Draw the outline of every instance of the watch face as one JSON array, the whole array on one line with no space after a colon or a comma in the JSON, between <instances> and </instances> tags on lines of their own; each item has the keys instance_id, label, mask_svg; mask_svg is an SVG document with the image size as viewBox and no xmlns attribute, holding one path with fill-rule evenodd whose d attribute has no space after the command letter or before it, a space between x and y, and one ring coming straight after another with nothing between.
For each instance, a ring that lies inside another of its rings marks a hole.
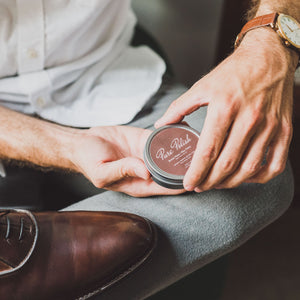
<instances>
[{"instance_id":1,"label":"watch face","mask_svg":"<svg viewBox=\"0 0 300 300\"><path fill-rule=\"evenodd\" d=\"M278 18L278 22L279 28L281 32L288 41L289 42L293 45L298 48L300 48L300 24L293 18L287 15L281 14L280 14Z\"/></svg>"}]
</instances>

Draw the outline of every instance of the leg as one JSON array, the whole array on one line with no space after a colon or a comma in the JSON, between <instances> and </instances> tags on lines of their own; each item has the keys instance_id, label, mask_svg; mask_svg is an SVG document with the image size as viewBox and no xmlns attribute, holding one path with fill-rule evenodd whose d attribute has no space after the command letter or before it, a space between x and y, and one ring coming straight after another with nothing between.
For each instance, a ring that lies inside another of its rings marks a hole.
<instances>
[{"instance_id":1,"label":"leg","mask_svg":"<svg viewBox=\"0 0 300 300\"><path fill-rule=\"evenodd\" d=\"M151 258L136 272L103 294L104 299L142 299L151 295L217 258L235 249L281 215L288 208L293 196L293 179L290 165L288 164L284 173L264 185L254 184L244 184L238 188L230 190L213 190L199 194L193 193L188 193L178 196L142 198L134 198L123 194L112 192L105 192L66 208L66 210L99 210L131 212L152 220L158 227L158 245ZM130 125L150 127L153 123L165 110L171 101L185 90L181 86L169 87L168 91L160 91L161 100L153 105L151 114L137 119ZM201 129L205 115L205 110L201 109L188 118L188 122L197 129Z\"/></svg>"},{"instance_id":2,"label":"leg","mask_svg":"<svg viewBox=\"0 0 300 300\"><path fill-rule=\"evenodd\" d=\"M126 195L112 192L105 192L67 208L67 210L100 210L132 212L152 220L158 227L158 245L152 257L142 268L114 287L106 292L105 299L142 299L160 290L217 258L235 249L263 228L281 215L288 207L292 198L292 179L290 166L288 166L284 173L265 185L244 185L234 190L212 191L199 194L192 193L174 197L156 197L145 199L132 198Z\"/></svg>"}]
</instances>

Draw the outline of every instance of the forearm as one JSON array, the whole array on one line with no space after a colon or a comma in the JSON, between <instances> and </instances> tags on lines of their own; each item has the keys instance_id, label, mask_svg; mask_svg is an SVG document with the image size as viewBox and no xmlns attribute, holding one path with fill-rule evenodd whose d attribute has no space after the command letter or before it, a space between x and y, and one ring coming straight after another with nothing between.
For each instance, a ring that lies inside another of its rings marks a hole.
<instances>
[{"instance_id":1,"label":"forearm","mask_svg":"<svg viewBox=\"0 0 300 300\"><path fill-rule=\"evenodd\" d=\"M72 161L72 154L76 137L79 130L68 128L54 124L18 113L2 107L0 105L0 158L25 162L30 163L44 167L56 168L73 170L74 168Z\"/></svg>"},{"instance_id":2,"label":"forearm","mask_svg":"<svg viewBox=\"0 0 300 300\"><path fill-rule=\"evenodd\" d=\"M267 13L275 12L279 12L287 14L292 16L299 21L300 17L300 4L299 0L261 0L258 7L257 15L261 15Z\"/></svg>"}]
</instances>

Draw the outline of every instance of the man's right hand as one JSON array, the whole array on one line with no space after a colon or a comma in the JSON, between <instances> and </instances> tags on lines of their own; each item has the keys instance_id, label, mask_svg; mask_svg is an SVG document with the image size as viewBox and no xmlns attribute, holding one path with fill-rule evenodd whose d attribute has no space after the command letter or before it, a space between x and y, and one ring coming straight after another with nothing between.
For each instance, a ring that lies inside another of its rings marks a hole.
<instances>
[{"instance_id":1,"label":"man's right hand","mask_svg":"<svg viewBox=\"0 0 300 300\"><path fill-rule=\"evenodd\" d=\"M150 178L150 174L143 161L143 151L147 138L152 131L133 127L123 126L112 126L110 127L97 127L82 131L83 133L81 137L77 142L77 146L74 151L73 162L78 171L85 175L96 187L121 192L137 197L143 197L155 195L171 195L183 193L186 190L172 190L161 187Z\"/></svg>"}]
</instances>

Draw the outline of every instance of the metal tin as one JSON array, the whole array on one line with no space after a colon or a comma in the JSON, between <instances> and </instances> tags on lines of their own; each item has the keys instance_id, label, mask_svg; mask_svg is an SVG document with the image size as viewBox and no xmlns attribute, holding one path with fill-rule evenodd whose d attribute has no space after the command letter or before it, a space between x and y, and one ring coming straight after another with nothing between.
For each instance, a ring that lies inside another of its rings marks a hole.
<instances>
[{"instance_id":1,"label":"metal tin","mask_svg":"<svg viewBox=\"0 0 300 300\"><path fill-rule=\"evenodd\" d=\"M144 151L144 159L146 166L151 174L154 181L160 185L172 189L183 189L183 179L186 172L192 159L193 154L196 148L198 140L200 135L198 131L188 126L180 124L176 124L174 125L168 125L160 128L152 132L146 143Z\"/></svg>"}]
</instances>

